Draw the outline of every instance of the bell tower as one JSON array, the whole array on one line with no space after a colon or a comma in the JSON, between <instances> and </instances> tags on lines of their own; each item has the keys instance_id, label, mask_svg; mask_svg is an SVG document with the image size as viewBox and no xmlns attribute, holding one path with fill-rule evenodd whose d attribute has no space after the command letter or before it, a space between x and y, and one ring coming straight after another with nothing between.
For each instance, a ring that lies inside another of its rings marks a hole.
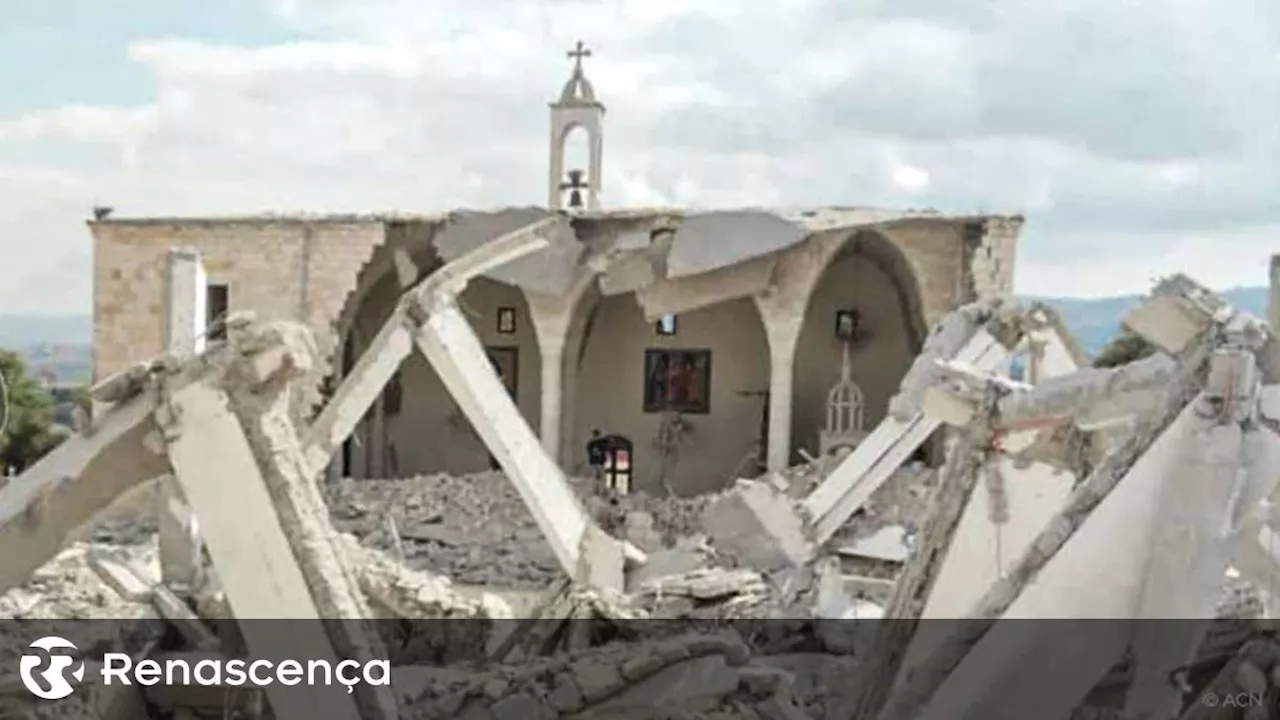
<instances>
[{"instance_id":1,"label":"bell tower","mask_svg":"<svg viewBox=\"0 0 1280 720\"><path fill-rule=\"evenodd\" d=\"M558 100L550 104L551 121L549 177L549 208L553 210L567 209L576 212L584 210L593 211L599 208L599 192L601 187L602 149L602 122L606 107L596 99L593 87L584 75L582 63L584 57L591 57L591 51L579 40L574 49L566 54L574 61L572 74L564 86ZM565 146L569 134L579 127L588 134L589 158L587 168L565 168Z\"/></svg>"}]
</instances>

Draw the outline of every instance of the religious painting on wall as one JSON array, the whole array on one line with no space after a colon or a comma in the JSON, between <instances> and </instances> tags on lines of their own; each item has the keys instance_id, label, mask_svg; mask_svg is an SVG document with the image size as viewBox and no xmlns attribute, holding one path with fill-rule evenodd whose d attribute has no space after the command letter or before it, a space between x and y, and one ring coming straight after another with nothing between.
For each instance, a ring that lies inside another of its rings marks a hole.
<instances>
[{"instance_id":1,"label":"religious painting on wall","mask_svg":"<svg viewBox=\"0 0 1280 720\"><path fill-rule=\"evenodd\" d=\"M663 336L676 336L678 327L677 322L677 316L673 314L665 314L655 324L655 329L657 334Z\"/></svg>"},{"instance_id":2,"label":"religious painting on wall","mask_svg":"<svg viewBox=\"0 0 1280 720\"><path fill-rule=\"evenodd\" d=\"M498 308L497 321L497 332L501 334L514 334L516 331L516 315L515 308L506 306Z\"/></svg>"},{"instance_id":3,"label":"religious painting on wall","mask_svg":"<svg viewBox=\"0 0 1280 720\"><path fill-rule=\"evenodd\" d=\"M673 412L695 414L707 414L710 408L711 372L711 352L707 350L667 349L650 349L645 351L643 408L645 413Z\"/></svg>"},{"instance_id":4,"label":"religious painting on wall","mask_svg":"<svg viewBox=\"0 0 1280 720\"><path fill-rule=\"evenodd\" d=\"M518 382L518 347L487 347L486 352L493 366L512 398L517 398Z\"/></svg>"},{"instance_id":5,"label":"religious painting on wall","mask_svg":"<svg viewBox=\"0 0 1280 720\"><path fill-rule=\"evenodd\" d=\"M860 314L856 309L845 309L836 311L835 330L836 339L847 342L855 340L858 334L861 319Z\"/></svg>"}]
</instances>

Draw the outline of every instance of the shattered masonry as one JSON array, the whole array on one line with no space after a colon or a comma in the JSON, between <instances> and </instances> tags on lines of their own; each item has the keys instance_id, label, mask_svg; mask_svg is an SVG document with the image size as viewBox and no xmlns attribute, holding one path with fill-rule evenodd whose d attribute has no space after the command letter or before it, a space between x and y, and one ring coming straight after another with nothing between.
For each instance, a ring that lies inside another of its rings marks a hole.
<instances>
[{"instance_id":1,"label":"shattered masonry","mask_svg":"<svg viewBox=\"0 0 1280 720\"><path fill-rule=\"evenodd\" d=\"M95 391L109 407L90 428L0 491L0 534L40 539L0 572L8 581L0 606L10 617L161 617L188 647L147 646L147 653L254 647L255 637L224 635L225 622L273 609L325 620L321 645L297 650L346 657L396 656L407 668L447 659L451 673L431 674L409 696L364 687L342 705L320 708L278 688L264 693L275 717L559 717L585 713L627 716L661 699L673 713L767 717L931 717L939 703L967 718L992 716L983 696L959 697L947 679L966 663L989 663L984 647L1003 631L992 621L968 624L938 644L921 636L830 623L854 617L948 617L932 603L964 597L973 617L993 619L1025 607L1062 617L1098 612L1139 617L1256 616L1273 603L1263 590L1275 563L1253 546L1272 520L1246 512L1276 491L1268 462L1280 441L1258 420L1280 416L1280 396L1256 372L1266 328L1183 277L1164 282L1126 323L1167 353L1104 372L1078 367L1068 338L1037 309L984 300L941 319L900 388L891 415L850 452L736 484L718 495L691 498L613 497L551 463L485 363L462 364L477 346L452 302L469 277L546 246L543 221L460 256L409 294L380 352L421 351L451 379L450 386L506 470L472 476L316 484L312 433L299 426L293 402L323 355L300 325L233 318L228 341L193 357L171 355L112 378ZM194 517L200 581L178 594L160 576L152 526L175 508L138 501L164 480L164 458ZM1176 641L1224 666L1218 683L1265 689L1275 658L1243 635L1206 636L1203 629ZM332 429L341 436L385 379L374 361L335 394ZM1153 640L1134 635L1138 660L1129 703L1143 712L1174 701L1151 667ZM1083 601L1069 590L1100 553L1141 581ZM470 618L468 642L450 633L389 638L378 619ZM1077 695L1059 697L1064 712L1083 709L1123 656L1121 645L1083 667ZM944 424L965 435L940 473L907 460ZM1047 438L1106 427L1102 462L1082 466ZM1224 542L1160 536L1157 554L1133 526L1221 528L1228 518ZM1041 354L1031 383L1003 375L1008 358L1031 347ZM145 475L122 482L90 461L111 452ZM212 457L236 471L219 494L206 491L216 480L197 462ZM987 568L992 532L1007 541L1000 569ZM642 618L697 619L675 635ZM85 538L83 521L106 512L116 516ZM108 481L133 497L109 510ZM999 489L1003 512L987 513L983 496ZM1027 486L1062 488L1053 497L1023 495ZM271 590L249 580L265 571L279 578ZM751 635L737 632L748 619L770 619ZM859 652L862 684L845 681Z\"/></svg>"}]
</instances>

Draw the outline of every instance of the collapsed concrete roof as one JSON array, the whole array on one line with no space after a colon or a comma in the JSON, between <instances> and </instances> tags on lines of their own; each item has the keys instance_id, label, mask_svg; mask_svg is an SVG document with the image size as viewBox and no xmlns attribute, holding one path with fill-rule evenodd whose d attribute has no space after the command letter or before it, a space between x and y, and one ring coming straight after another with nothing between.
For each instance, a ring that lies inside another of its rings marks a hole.
<instances>
[{"instance_id":1,"label":"collapsed concrete roof","mask_svg":"<svg viewBox=\"0 0 1280 720\"><path fill-rule=\"evenodd\" d=\"M647 316L654 317L762 292L773 279L774 267L781 253L824 234L886 228L905 223L925 221L976 223L997 220L1021 224L1025 218L1017 214L951 214L930 210L902 210L850 207L697 210L655 207L589 212L571 216L571 230L551 239L550 249L485 273L492 279L545 295L564 295L586 275L595 275L601 292L607 295L635 292ZM485 210L461 210L440 213L294 214L181 218L114 218L90 221L88 225L210 225L320 223L425 224L430 232L415 235L415 243L427 243L444 263L457 258L499 236L557 213L544 208L528 206Z\"/></svg>"}]
</instances>

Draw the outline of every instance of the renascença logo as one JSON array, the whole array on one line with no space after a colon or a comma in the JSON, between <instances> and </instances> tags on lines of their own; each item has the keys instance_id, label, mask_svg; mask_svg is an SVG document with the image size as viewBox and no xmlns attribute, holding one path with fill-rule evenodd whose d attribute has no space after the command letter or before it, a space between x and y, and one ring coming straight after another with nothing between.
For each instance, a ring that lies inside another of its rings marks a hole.
<instances>
[{"instance_id":1,"label":"renascen\u00e7a logo","mask_svg":"<svg viewBox=\"0 0 1280 720\"><path fill-rule=\"evenodd\" d=\"M83 661L65 654L53 654L54 650L64 649L73 652L79 651L76 646L63 638L52 636L45 636L31 643L30 648L44 651L44 654L24 654L20 660L20 676L25 687L33 694L41 699L56 700L70 696L76 687L67 679L67 670L74 668L69 674L77 683L83 680L85 669ZM50 665L46 668L39 669L45 662L47 656Z\"/></svg>"},{"instance_id":2,"label":"renascen\u00e7a logo","mask_svg":"<svg viewBox=\"0 0 1280 720\"><path fill-rule=\"evenodd\" d=\"M106 653L96 673L100 673L100 683L109 686L114 684L152 686L162 683L169 686L268 686L272 684L319 686L342 685L350 694L359 683L385 686L390 684L391 671L389 661L373 659L362 664L352 660L343 660L335 664L322 660L313 660L305 663L293 660L280 661L207 658L190 663L184 658L170 658L163 662L147 659L136 662L125 653ZM85 662L68 654L52 654L55 649L78 651L75 645L61 637L47 636L32 642L30 648L44 652L23 655L20 661L20 673L23 684L33 694L41 699L58 700L72 695L76 687L67 678L68 674L78 683L84 680Z\"/></svg>"}]
</instances>

